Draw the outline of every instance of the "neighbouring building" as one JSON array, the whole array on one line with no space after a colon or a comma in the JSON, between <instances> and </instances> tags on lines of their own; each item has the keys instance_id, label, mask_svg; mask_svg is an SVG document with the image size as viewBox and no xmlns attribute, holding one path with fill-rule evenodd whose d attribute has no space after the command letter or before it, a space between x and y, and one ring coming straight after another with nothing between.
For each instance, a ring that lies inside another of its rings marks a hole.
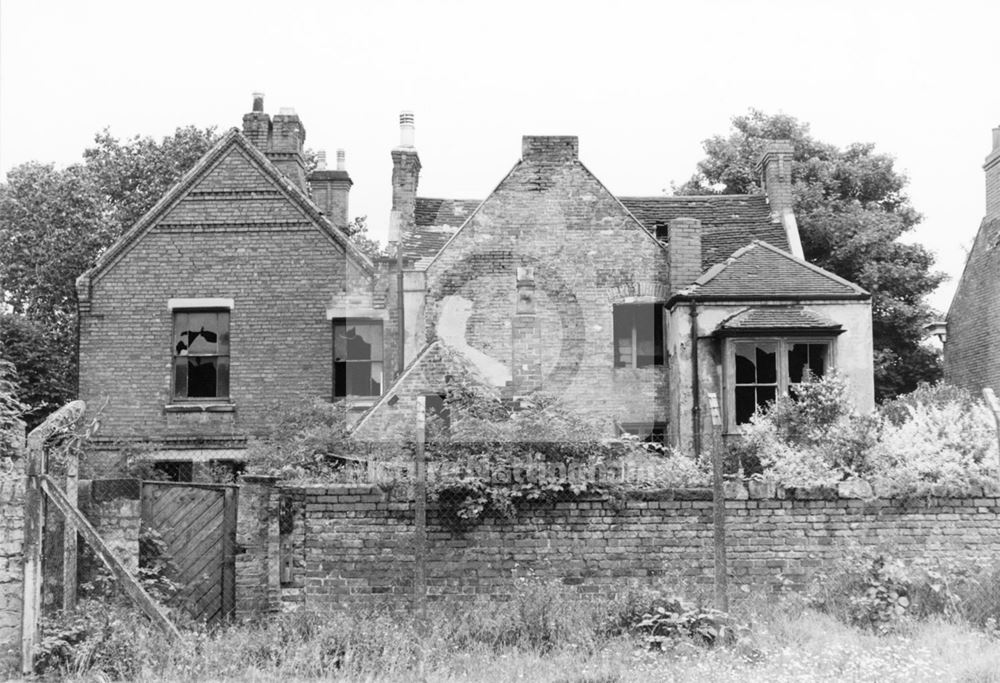
<instances>
[{"instance_id":1,"label":"neighbouring building","mask_svg":"<svg viewBox=\"0 0 1000 683\"><path fill-rule=\"evenodd\" d=\"M692 450L708 437L735 435L753 412L812 373L820 376L835 367L846 379L860 408L873 406L870 296L864 290L803 260L792 204L790 142L772 141L759 162L762 195L615 197L581 161L576 136L524 136L517 163L482 201L418 197L421 164L414 142L413 114L401 115L401 143L392 152L391 257L370 259L345 236L351 180L339 155L338 169L306 172L302 152L306 129L295 113L264 114L262 96L255 96L253 109L148 214L79 278L81 397L102 414L103 467L112 468L123 443L141 443L146 458L172 465L179 479L189 476L193 462L240 461L247 436L255 434L279 406L309 395L341 403L349 413L357 438L367 440L411 438L419 395L433 407L452 382L478 383L510 400L544 390L610 435L626 432Z\"/></svg>"},{"instance_id":2,"label":"neighbouring building","mask_svg":"<svg viewBox=\"0 0 1000 683\"><path fill-rule=\"evenodd\" d=\"M944 349L944 368L946 381L978 394L988 386L1000 395L1000 126L992 130L992 150L985 160L986 210L947 315Z\"/></svg>"}]
</instances>

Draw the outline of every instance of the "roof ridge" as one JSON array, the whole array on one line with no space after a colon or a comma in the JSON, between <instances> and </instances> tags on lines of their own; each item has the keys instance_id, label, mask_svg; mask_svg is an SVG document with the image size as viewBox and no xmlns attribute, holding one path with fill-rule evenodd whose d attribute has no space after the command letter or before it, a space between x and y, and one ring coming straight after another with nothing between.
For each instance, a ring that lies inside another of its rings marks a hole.
<instances>
[{"instance_id":1,"label":"roof ridge","mask_svg":"<svg viewBox=\"0 0 1000 683\"><path fill-rule=\"evenodd\" d=\"M266 156L236 128L232 127L181 176L159 199L155 204L126 231L95 261L94 265L79 276L76 281L78 288L101 276L124 255L135 242L152 227L157 219L184 198L196 181L222 160L224 151L233 146L237 146L253 160L268 179L273 182L312 219L336 242L341 242L344 249L351 254L370 275L375 273L374 263L350 241L349 237L326 218L308 195L272 164Z\"/></svg>"}]
</instances>

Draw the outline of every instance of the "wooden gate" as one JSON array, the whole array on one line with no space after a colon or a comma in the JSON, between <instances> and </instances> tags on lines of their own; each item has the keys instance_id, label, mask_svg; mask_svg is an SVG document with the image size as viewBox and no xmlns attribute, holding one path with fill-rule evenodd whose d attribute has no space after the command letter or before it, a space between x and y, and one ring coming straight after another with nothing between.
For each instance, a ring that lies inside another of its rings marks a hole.
<instances>
[{"instance_id":1,"label":"wooden gate","mask_svg":"<svg viewBox=\"0 0 1000 683\"><path fill-rule=\"evenodd\" d=\"M233 485L144 481L142 487L142 521L160 534L166 545L174 570L170 578L181 587L171 604L182 606L195 618L212 624L232 615L235 604L235 568L234 557L238 487Z\"/></svg>"}]
</instances>

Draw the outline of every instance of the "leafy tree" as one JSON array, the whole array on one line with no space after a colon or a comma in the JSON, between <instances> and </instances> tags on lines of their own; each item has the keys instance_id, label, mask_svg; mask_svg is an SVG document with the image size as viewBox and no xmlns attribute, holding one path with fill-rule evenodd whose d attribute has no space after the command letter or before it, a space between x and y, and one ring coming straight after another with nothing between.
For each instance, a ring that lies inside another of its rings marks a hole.
<instances>
[{"instance_id":1,"label":"leafy tree","mask_svg":"<svg viewBox=\"0 0 1000 683\"><path fill-rule=\"evenodd\" d=\"M808 125L791 116L751 110L748 114L732 118L732 132L703 141L706 158L699 162L692 178L680 187L674 187L675 194L741 194L762 192L755 169L767 140L788 139L794 144L792 178L795 209L806 259L867 289L872 295L876 398L882 401L913 390L923 381L933 382L941 377L940 353L921 344L922 326L938 314L923 301L946 277L933 269L933 256L923 246L902 243L898 239L922 220L905 193L908 178L895 169L893 157L877 152L873 143L855 143L842 148L812 138Z\"/></svg>"},{"instance_id":2,"label":"leafy tree","mask_svg":"<svg viewBox=\"0 0 1000 683\"><path fill-rule=\"evenodd\" d=\"M105 130L95 136L95 145L84 152L84 163L57 170L51 163L27 162L12 169L0 187L0 304L0 339L2 356L13 363L22 379L21 399L30 404L29 427L41 420L45 414L74 397L76 384L76 277L93 265L97 257L141 216L200 158L216 138L212 129L202 130L187 126L160 141L137 137L122 143Z\"/></svg>"},{"instance_id":3,"label":"leafy tree","mask_svg":"<svg viewBox=\"0 0 1000 683\"><path fill-rule=\"evenodd\" d=\"M367 216L361 216L355 218L347 227L346 232L351 241L364 253L371 258L374 259L387 254L385 248L369 236L367 225Z\"/></svg>"},{"instance_id":4,"label":"leafy tree","mask_svg":"<svg viewBox=\"0 0 1000 683\"><path fill-rule=\"evenodd\" d=\"M218 140L214 128L200 129L193 126L177 128L172 136L165 137L159 142L152 138L135 136L124 143L113 137L107 128L95 136L95 145L84 151L85 168L92 177L108 212L109 229L113 234L112 241L139 220L211 147Z\"/></svg>"}]
</instances>

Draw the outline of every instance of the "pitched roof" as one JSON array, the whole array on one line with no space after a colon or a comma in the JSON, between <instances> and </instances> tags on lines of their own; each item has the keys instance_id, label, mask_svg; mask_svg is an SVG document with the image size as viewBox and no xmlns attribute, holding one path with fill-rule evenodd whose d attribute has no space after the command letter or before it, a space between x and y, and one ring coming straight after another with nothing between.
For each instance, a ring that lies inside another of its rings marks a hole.
<instances>
[{"instance_id":1,"label":"pitched roof","mask_svg":"<svg viewBox=\"0 0 1000 683\"><path fill-rule=\"evenodd\" d=\"M466 387L469 383L488 389L493 385L473 363L469 362L464 355L440 340L434 340L423 347L399 376L384 391L380 398L369 408L365 411L351 429L351 434L356 435L360 433L371 416L381 409L402 389L416 389L419 394L428 384L433 384L436 389L445 382L445 374L453 372L461 372ZM429 383L426 377L419 376L422 366L427 366L434 379Z\"/></svg>"},{"instance_id":2,"label":"pitched roof","mask_svg":"<svg viewBox=\"0 0 1000 683\"><path fill-rule=\"evenodd\" d=\"M758 238L784 249L788 248L787 237L781 224L772 222L769 206L764 195L708 195L704 196L618 197L620 201L645 228L662 242L666 243L666 229L670 220L680 217L692 217L701 220L704 231L702 238L702 269L723 261L737 249ZM404 236L404 254L415 259L418 270L426 266L482 202L479 200L462 200L417 197L415 213L416 230Z\"/></svg>"},{"instance_id":3,"label":"pitched roof","mask_svg":"<svg viewBox=\"0 0 1000 683\"><path fill-rule=\"evenodd\" d=\"M482 202L481 200L468 200L444 199L417 197L415 209L416 231L403 235L403 249L406 256L416 259L415 268L422 269L426 266Z\"/></svg>"},{"instance_id":4,"label":"pitched roof","mask_svg":"<svg viewBox=\"0 0 1000 683\"><path fill-rule=\"evenodd\" d=\"M332 224L306 194L279 170L237 128L232 128L223 135L210 150L201 157L156 204L99 257L93 267L78 277L77 286L85 285L101 275L117 261L172 208L234 147L238 148L252 160L263 174L279 188L289 200L311 219L320 230L353 257L354 261L369 273L374 273L374 267L370 259L353 244L345 233Z\"/></svg>"},{"instance_id":5,"label":"pitched roof","mask_svg":"<svg viewBox=\"0 0 1000 683\"><path fill-rule=\"evenodd\" d=\"M770 208L764 195L706 195L692 196L618 197L632 214L662 241L666 242L668 221L681 217L697 218L702 224L702 268L706 269L723 261L737 249L756 239L762 240L786 250L789 246L784 228L780 223L772 222Z\"/></svg>"},{"instance_id":6,"label":"pitched roof","mask_svg":"<svg viewBox=\"0 0 1000 683\"><path fill-rule=\"evenodd\" d=\"M785 331L792 329L807 331L836 331L844 329L840 324L807 309L783 305L745 308L720 323L715 331L720 334L729 335L779 329Z\"/></svg>"},{"instance_id":7,"label":"pitched roof","mask_svg":"<svg viewBox=\"0 0 1000 683\"><path fill-rule=\"evenodd\" d=\"M691 299L782 299L786 300L825 299L866 299L870 296L865 290L832 273L807 262L760 240L755 239L752 243L736 251L723 263L717 264L674 298Z\"/></svg>"}]
</instances>

